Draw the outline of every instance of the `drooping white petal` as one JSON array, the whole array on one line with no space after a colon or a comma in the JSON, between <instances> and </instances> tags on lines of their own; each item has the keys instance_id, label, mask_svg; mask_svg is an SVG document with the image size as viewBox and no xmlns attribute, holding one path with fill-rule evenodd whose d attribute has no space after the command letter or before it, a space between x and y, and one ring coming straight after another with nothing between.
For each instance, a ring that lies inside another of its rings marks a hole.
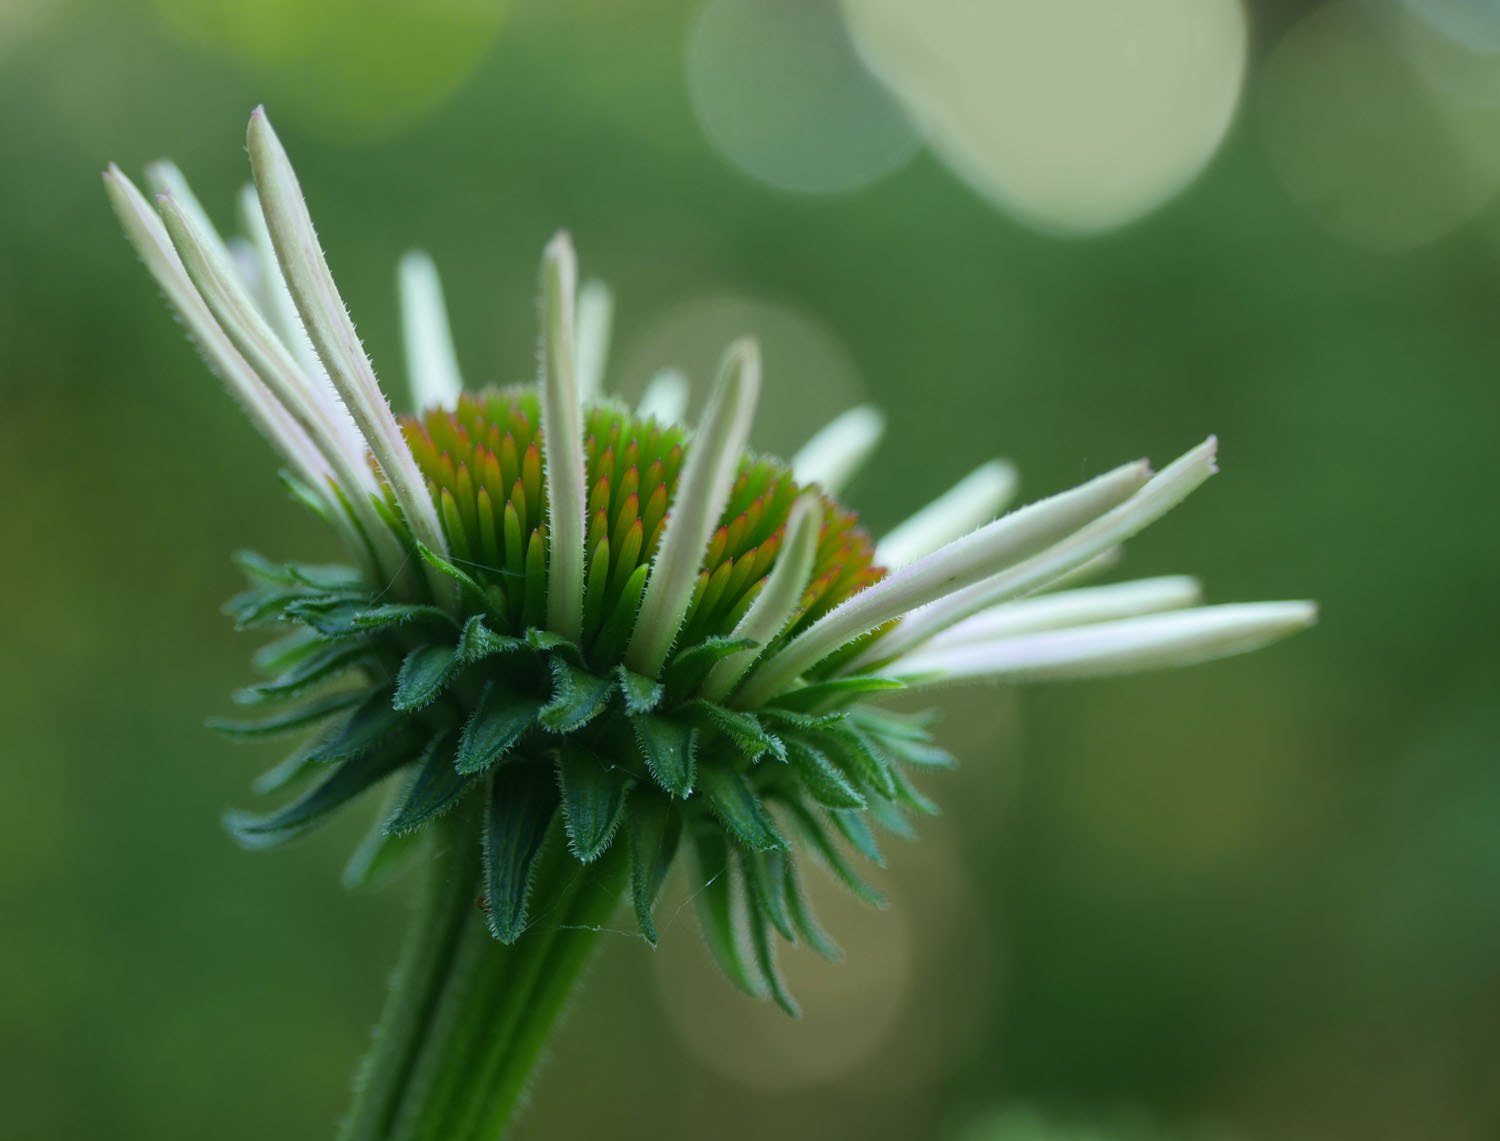
<instances>
[{"instance_id":1,"label":"drooping white petal","mask_svg":"<svg viewBox=\"0 0 1500 1141\"><path fill-rule=\"evenodd\" d=\"M595 401L602 392L612 328L614 301L612 292L602 281L591 280L584 283L578 292L576 322L576 348L575 353L580 399L585 402Z\"/></svg>"},{"instance_id":2,"label":"drooping white petal","mask_svg":"<svg viewBox=\"0 0 1500 1141\"><path fill-rule=\"evenodd\" d=\"M663 369L654 375L648 383L637 407L637 417L644 419L654 419L661 425L673 425L681 422L686 411L690 392L689 382L681 371L674 369Z\"/></svg>"},{"instance_id":3,"label":"drooping white petal","mask_svg":"<svg viewBox=\"0 0 1500 1141\"><path fill-rule=\"evenodd\" d=\"M1315 603L1301 601L1220 605L959 645L923 647L889 665L889 673L912 684L932 684L981 677L1015 680L1034 680L1090 677L1193 664L1252 650L1314 624L1317 612Z\"/></svg>"},{"instance_id":4,"label":"drooping white petal","mask_svg":"<svg viewBox=\"0 0 1500 1141\"><path fill-rule=\"evenodd\" d=\"M314 397L328 420L334 424L346 448L362 456L369 447L331 381L311 342L291 295L277 257L254 186L248 183L241 188L238 202L241 224L257 254L261 289L255 294L259 307L283 343L291 352L304 376L310 380Z\"/></svg>"},{"instance_id":5,"label":"drooping white petal","mask_svg":"<svg viewBox=\"0 0 1500 1141\"><path fill-rule=\"evenodd\" d=\"M423 477L392 414L324 258L293 168L261 107L251 115L247 138L253 173L268 228L286 281L315 349L374 455L415 538L440 555L447 554L447 543ZM443 598L453 589L445 582Z\"/></svg>"},{"instance_id":6,"label":"drooping white petal","mask_svg":"<svg viewBox=\"0 0 1500 1141\"><path fill-rule=\"evenodd\" d=\"M574 355L575 335L576 260L569 237L564 231L553 238L544 251L541 275L542 339L541 418L544 476L547 488L549 547L547 610L549 628L571 640L578 640L582 625L586 497L582 415Z\"/></svg>"},{"instance_id":7,"label":"drooping white petal","mask_svg":"<svg viewBox=\"0 0 1500 1141\"><path fill-rule=\"evenodd\" d=\"M840 492L861 468L877 446L884 433L886 422L885 415L872 405L859 405L844 412L816 433L792 458L789 465L797 482L804 485L816 483L832 494Z\"/></svg>"},{"instance_id":8,"label":"drooping white petal","mask_svg":"<svg viewBox=\"0 0 1500 1141\"><path fill-rule=\"evenodd\" d=\"M725 355L713 393L690 443L625 658L631 670L653 677L661 667L677 635L691 598L706 546L726 506L747 440L760 388L760 356L756 341L746 338L733 343Z\"/></svg>"},{"instance_id":9,"label":"drooping white petal","mask_svg":"<svg viewBox=\"0 0 1500 1141\"><path fill-rule=\"evenodd\" d=\"M240 277L242 283L253 293L255 285L254 279L229 247L194 193L180 169L169 160L159 160L147 165L145 169L147 183L154 194L171 196L184 214L188 216L205 241L212 243Z\"/></svg>"},{"instance_id":10,"label":"drooping white petal","mask_svg":"<svg viewBox=\"0 0 1500 1141\"><path fill-rule=\"evenodd\" d=\"M361 450L348 450L317 401L311 383L300 371L295 360L256 307L245 286L229 262L226 249L201 232L195 219L169 194L158 198L163 224L185 270L222 331L259 378L323 454L359 523L376 547L376 553L384 571L393 572L402 562L400 546L371 506L369 496L376 486Z\"/></svg>"},{"instance_id":11,"label":"drooping white petal","mask_svg":"<svg viewBox=\"0 0 1500 1141\"><path fill-rule=\"evenodd\" d=\"M992 574L995 568L1026 557L1110 510L1146 483L1151 473L1144 460L1117 468L1071 490L1021 508L945 546L847 599L755 669L740 695L747 705L761 704L790 685L806 669L854 639L933 600L965 588Z\"/></svg>"},{"instance_id":12,"label":"drooping white petal","mask_svg":"<svg viewBox=\"0 0 1500 1141\"><path fill-rule=\"evenodd\" d=\"M424 251L412 250L403 255L398 265L398 289L407 372L414 411L422 413L434 408L453 408L463 388L439 275L431 258Z\"/></svg>"},{"instance_id":13,"label":"drooping white petal","mask_svg":"<svg viewBox=\"0 0 1500 1141\"><path fill-rule=\"evenodd\" d=\"M270 392L221 329L191 281L170 240L161 219L133 183L112 163L103 176L106 192L128 238L209 365L262 434L302 481L329 500L330 507L336 506L326 492L326 480L331 470L325 456Z\"/></svg>"},{"instance_id":14,"label":"drooping white petal","mask_svg":"<svg viewBox=\"0 0 1500 1141\"><path fill-rule=\"evenodd\" d=\"M991 520L1012 500L1019 485L1019 475L1014 465L1002 460L994 460L980 466L946 492L890 531L877 545L874 562L891 570L899 569Z\"/></svg>"},{"instance_id":15,"label":"drooping white petal","mask_svg":"<svg viewBox=\"0 0 1500 1141\"><path fill-rule=\"evenodd\" d=\"M998 605L967 619L930 639L926 647L934 649L992 641L1022 634L1087 625L1093 623L1194 607L1201 601L1202 591L1197 580L1189 576L1167 576L1041 595Z\"/></svg>"},{"instance_id":16,"label":"drooping white petal","mask_svg":"<svg viewBox=\"0 0 1500 1141\"><path fill-rule=\"evenodd\" d=\"M721 659L711 670L702 687L702 696L711 701L719 701L729 694L774 637L780 634L795 613L812 575L823 518L822 500L814 494L803 494L793 505L789 513L776 560L764 587L732 632L732 638L752 640L756 645Z\"/></svg>"},{"instance_id":17,"label":"drooping white petal","mask_svg":"<svg viewBox=\"0 0 1500 1141\"><path fill-rule=\"evenodd\" d=\"M939 632L1002 601L1031 594L1073 572L1150 525L1192 493L1215 472L1216 439L1211 437L1170 464L1121 504L1032 557L1005 568L912 613L848 667L862 670L907 652Z\"/></svg>"}]
</instances>

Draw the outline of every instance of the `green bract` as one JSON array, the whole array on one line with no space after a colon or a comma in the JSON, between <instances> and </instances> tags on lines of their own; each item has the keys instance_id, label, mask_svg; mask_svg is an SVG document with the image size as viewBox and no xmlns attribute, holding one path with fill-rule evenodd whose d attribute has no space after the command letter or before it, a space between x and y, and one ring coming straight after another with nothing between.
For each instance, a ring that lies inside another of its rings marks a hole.
<instances>
[{"instance_id":1,"label":"green bract","mask_svg":"<svg viewBox=\"0 0 1500 1141\"><path fill-rule=\"evenodd\" d=\"M399 524L392 502L380 505L410 552L459 585L456 595L435 598L422 576L404 575L397 590L353 567L308 567L241 555L250 586L224 608L241 627L287 631L260 656L272 677L238 695L264 717L215 727L246 738L313 729L312 737L257 784L262 792L299 791L289 803L266 816L231 815L233 834L256 848L298 836L377 784L387 786L386 806L348 870L354 884L387 877L414 848L409 838L434 818L465 805L484 816L485 905L492 934L504 943L525 937L531 869L544 843L564 843L579 862L593 862L613 844L629 845L635 914L647 940L658 939L651 908L671 863L684 848L693 860L705 940L736 984L795 1009L775 970L773 939L804 940L827 955L838 952L815 924L802 883L802 853L810 848L859 896L881 900L841 853L844 844L879 862L871 821L909 835L908 812L934 809L910 784L913 770L952 763L927 737L927 721L858 708L858 699L902 684L873 676L828 677L841 659L834 656L797 686L754 709L704 697L704 683L718 662L756 645L734 635L777 562L789 512L803 490L785 466L770 458L745 455L701 563L683 625L665 665L651 677L634 672L622 661L688 449L683 432L605 402L586 410L584 449L588 485L587 572L580 639L569 640L546 628L548 507L537 393L528 389L491 389L402 424L442 521L449 557L424 548ZM876 578L872 544L849 511L822 495L813 571L774 649ZM746 924L752 963L743 955L738 923Z\"/></svg>"}]
</instances>

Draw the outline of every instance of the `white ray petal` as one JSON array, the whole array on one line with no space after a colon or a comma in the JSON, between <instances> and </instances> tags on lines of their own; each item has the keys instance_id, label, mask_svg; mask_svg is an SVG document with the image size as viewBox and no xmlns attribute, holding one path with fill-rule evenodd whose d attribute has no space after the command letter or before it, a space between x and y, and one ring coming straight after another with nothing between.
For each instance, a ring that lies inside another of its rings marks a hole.
<instances>
[{"instance_id":1,"label":"white ray petal","mask_svg":"<svg viewBox=\"0 0 1500 1141\"><path fill-rule=\"evenodd\" d=\"M1219 605L947 647L928 645L891 664L890 673L913 684L933 684L979 677L1014 680L1043 680L1090 677L1193 664L1252 650L1314 624L1318 608L1307 601Z\"/></svg>"},{"instance_id":2,"label":"white ray petal","mask_svg":"<svg viewBox=\"0 0 1500 1141\"><path fill-rule=\"evenodd\" d=\"M411 250L400 259L397 273L404 348L413 409L420 414L434 408L453 409L463 388L439 275L431 258L424 251Z\"/></svg>"},{"instance_id":3,"label":"white ray petal","mask_svg":"<svg viewBox=\"0 0 1500 1141\"><path fill-rule=\"evenodd\" d=\"M711 670L702 687L702 696L711 701L719 701L729 694L771 641L780 634L794 615L812 576L824 514L822 500L814 494L802 494L790 509L774 565L765 585L732 633L732 638L752 640L756 645L720 660Z\"/></svg>"},{"instance_id":4,"label":"white ray petal","mask_svg":"<svg viewBox=\"0 0 1500 1141\"><path fill-rule=\"evenodd\" d=\"M162 221L185 270L219 326L250 367L323 454L363 530L373 542L383 570L393 573L403 562L399 544L371 506L369 495L376 489L362 450L347 449L316 399L311 384L256 306L228 259L224 247L202 233L193 217L169 194L158 198Z\"/></svg>"},{"instance_id":5,"label":"white ray petal","mask_svg":"<svg viewBox=\"0 0 1500 1141\"><path fill-rule=\"evenodd\" d=\"M205 239L212 242L234 268L242 282L253 294L255 287L254 279L226 243L179 168L170 160L159 160L147 165L145 169L147 183L154 194L171 196Z\"/></svg>"},{"instance_id":6,"label":"white ray petal","mask_svg":"<svg viewBox=\"0 0 1500 1141\"><path fill-rule=\"evenodd\" d=\"M1018 472L1010 462L994 460L980 466L946 492L901 523L878 542L874 562L891 570L899 569L995 518L996 514L1013 499L1019 484Z\"/></svg>"},{"instance_id":7,"label":"white ray petal","mask_svg":"<svg viewBox=\"0 0 1500 1141\"><path fill-rule=\"evenodd\" d=\"M756 341L746 338L733 343L725 355L713 393L690 443L626 654L626 663L639 674L656 676L674 642L691 598L706 546L726 506L748 438L760 387L760 356Z\"/></svg>"},{"instance_id":8,"label":"white ray petal","mask_svg":"<svg viewBox=\"0 0 1500 1141\"><path fill-rule=\"evenodd\" d=\"M547 488L549 548L547 610L549 628L575 642L581 634L583 604L586 495L582 413L574 355L575 337L576 260L568 234L560 231L544 250L541 277L542 338L541 420L544 480Z\"/></svg>"},{"instance_id":9,"label":"white ray petal","mask_svg":"<svg viewBox=\"0 0 1500 1141\"><path fill-rule=\"evenodd\" d=\"M577 295L576 336L576 362L580 399L585 402L597 401L602 392L612 328L614 301L612 292L602 281L590 280L583 284Z\"/></svg>"},{"instance_id":10,"label":"white ray petal","mask_svg":"<svg viewBox=\"0 0 1500 1141\"><path fill-rule=\"evenodd\" d=\"M378 382L324 258L293 168L261 107L251 115L247 138L253 174L279 263L307 331L334 384L366 440L416 538L439 555L447 554L447 543L424 479L408 448ZM440 598L451 597L453 585L434 572L428 576Z\"/></svg>"},{"instance_id":11,"label":"white ray petal","mask_svg":"<svg viewBox=\"0 0 1500 1141\"><path fill-rule=\"evenodd\" d=\"M1026 557L1074 531L1122 502L1146 482L1151 474L1145 461L1137 461L1117 468L1071 490L1021 508L949 544L847 599L756 668L739 696L748 705L761 704L793 683L803 671L859 636L932 601L969 586L992 574L996 568Z\"/></svg>"},{"instance_id":12,"label":"white ray petal","mask_svg":"<svg viewBox=\"0 0 1500 1141\"><path fill-rule=\"evenodd\" d=\"M884 433L886 422L885 415L872 405L859 405L841 414L814 435L792 458L789 465L797 482L804 485L816 483L832 494L840 492L861 468L877 446Z\"/></svg>"},{"instance_id":13,"label":"white ray petal","mask_svg":"<svg viewBox=\"0 0 1500 1141\"><path fill-rule=\"evenodd\" d=\"M668 426L680 423L686 411L690 392L689 382L681 371L669 368L657 372L648 383L637 407L636 415L643 419L654 419L660 424Z\"/></svg>"},{"instance_id":14,"label":"white ray petal","mask_svg":"<svg viewBox=\"0 0 1500 1141\"><path fill-rule=\"evenodd\" d=\"M1218 470L1215 464L1217 440L1212 436L1171 463L1126 501L1034 556L1001 570L912 613L848 667L863 670L907 652L939 632L1002 601L1031 594L1077 570L1148 526L1182 501Z\"/></svg>"},{"instance_id":15,"label":"white ray petal","mask_svg":"<svg viewBox=\"0 0 1500 1141\"><path fill-rule=\"evenodd\" d=\"M238 204L241 224L257 254L262 288L256 293L259 307L283 343L291 352L303 374L310 380L314 396L327 419L334 424L346 448L362 457L368 450L368 445L332 383L309 338L291 295L276 254L254 186L247 184L241 188Z\"/></svg>"},{"instance_id":16,"label":"white ray petal","mask_svg":"<svg viewBox=\"0 0 1500 1141\"><path fill-rule=\"evenodd\" d=\"M1189 576L1165 576L1104 586L1084 588L1003 603L963 621L931 639L927 646L934 650L1053 629L1060 629L1197 606L1203 594L1197 580Z\"/></svg>"},{"instance_id":17,"label":"white ray petal","mask_svg":"<svg viewBox=\"0 0 1500 1141\"><path fill-rule=\"evenodd\" d=\"M271 393L222 330L189 278L160 218L133 183L113 163L103 176L107 194L126 235L210 367L246 412L254 425L300 478L336 509L334 498L329 495L326 482L331 470L327 459Z\"/></svg>"}]
</instances>

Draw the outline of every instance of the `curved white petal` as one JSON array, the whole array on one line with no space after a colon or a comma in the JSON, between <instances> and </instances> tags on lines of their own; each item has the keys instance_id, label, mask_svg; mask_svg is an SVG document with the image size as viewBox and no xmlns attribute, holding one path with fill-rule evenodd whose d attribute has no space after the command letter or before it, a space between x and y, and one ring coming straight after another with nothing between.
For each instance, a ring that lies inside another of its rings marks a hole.
<instances>
[{"instance_id":1,"label":"curved white petal","mask_svg":"<svg viewBox=\"0 0 1500 1141\"><path fill-rule=\"evenodd\" d=\"M814 435L791 459L789 465L796 480L803 485L816 483L832 494L838 494L861 468L877 446L884 433L886 422L885 415L872 405L859 405L841 414Z\"/></svg>"},{"instance_id":2,"label":"curved white petal","mask_svg":"<svg viewBox=\"0 0 1500 1141\"><path fill-rule=\"evenodd\" d=\"M447 554L447 543L423 477L392 414L327 265L292 166L261 107L251 115L247 138L253 175L279 263L307 331L334 384L364 436L416 538L439 555ZM429 578L441 598L451 596L453 585L434 572Z\"/></svg>"},{"instance_id":3,"label":"curved white petal","mask_svg":"<svg viewBox=\"0 0 1500 1141\"><path fill-rule=\"evenodd\" d=\"M890 531L877 545L874 562L891 570L899 569L992 520L1013 498L1019 485L1018 471L1010 462L994 460L980 466L946 492Z\"/></svg>"},{"instance_id":4,"label":"curved white petal","mask_svg":"<svg viewBox=\"0 0 1500 1141\"><path fill-rule=\"evenodd\" d=\"M654 419L661 425L674 425L682 421L687 408L690 392L690 385L685 375L677 369L663 369L654 375L647 385L636 410L637 417L644 419Z\"/></svg>"},{"instance_id":5,"label":"curved white petal","mask_svg":"<svg viewBox=\"0 0 1500 1141\"><path fill-rule=\"evenodd\" d=\"M1083 588L1003 603L967 619L930 639L926 647L933 649L987 642L1028 633L1087 625L1095 623L1193 607L1201 603L1202 593L1199 581L1189 576L1166 576L1103 586Z\"/></svg>"},{"instance_id":6,"label":"curved white petal","mask_svg":"<svg viewBox=\"0 0 1500 1141\"><path fill-rule=\"evenodd\" d=\"M913 612L849 667L863 669L908 652L940 631L1005 600L1029 595L1073 572L1145 528L1180 503L1215 472L1216 439L1211 437L1173 462L1121 504L1035 555L998 571Z\"/></svg>"},{"instance_id":7,"label":"curved white petal","mask_svg":"<svg viewBox=\"0 0 1500 1141\"><path fill-rule=\"evenodd\" d=\"M541 419L544 477L547 489L549 548L547 603L548 627L575 642L581 635L583 607L586 488L582 414L574 356L574 309L576 294L576 260L568 234L560 231L544 250L541 279L542 341Z\"/></svg>"},{"instance_id":8,"label":"curved white petal","mask_svg":"<svg viewBox=\"0 0 1500 1141\"><path fill-rule=\"evenodd\" d=\"M752 640L756 645L722 659L711 670L702 687L702 697L718 702L731 692L773 638L780 634L795 613L812 575L823 518L822 500L814 494L803 494L793 505L789 513L775 563L763 589L732 632L732 638Z\"/></svg>"},{"instance_id":9,"label":"curved white petal","mask_svg":"<svg viewBox=\"0 0 1500 1141\"><path fill-rule=\"evenodd\" d=\"M708 404L689 446L628 648L625 661L635 672L654 677L661 667L677 635L691 598L706 546L726 506L748 437L760 386L760 355L755 341L747 338L730 345Z\"/></svg>"},{"instance_id":10,"label":"curved white petal","mask_svg":"<svg viewBox=\"0 0 1500 1141\"><path fill-rule=\"evenodd\" d=\"M1043 680L1090 677L1193 664L1252 650L1314 624L1318 612L1315 603L1301 601L1219 605L961 645L924 647L892 663L889 673L914 685L933 684L981 677L1012 680Z\"/></svg>"},{"instance_id":11,"label":"curved white petal","mask_svg":"<svg viewBox=\"0 0 1500 1141\"><path fill-rule=\"evenodd\" d=\"M453 409L463 388L439 276L432 260L424 251L411 250L400 259L397 273L404 347L413 408L420 414L434 408Z\"/></svg>"},{"instance_id":12,"label":"curved white petal","mask_svg":"<svg viewBox=\"0 0 1500 1141\"><path fill-rule=\"evenodd\" d=\"M1117 468L1071 490L1031 504L953 542L854 595L825 615L755 670L740 696L748 704L761 704L791 684L806 669L859 636L932 601L965 588L994 573L994 568L1027 556L1090 522L1123 501L1149 480L1150 471L1144 460Z\"/></svg>"}]
</instances>

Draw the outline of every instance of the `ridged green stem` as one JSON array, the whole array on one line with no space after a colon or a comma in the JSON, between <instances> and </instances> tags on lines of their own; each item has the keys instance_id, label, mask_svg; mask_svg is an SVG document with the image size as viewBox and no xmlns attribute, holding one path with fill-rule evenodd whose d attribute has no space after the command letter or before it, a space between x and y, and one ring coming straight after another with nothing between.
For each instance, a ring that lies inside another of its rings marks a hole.
<instances>
[{"instance_id":1,"label":"ridged green stem","mask_svg":"<svg viewBox=\"0 0 1500 1141\"><path fill-rule=\"evenodd\" d=\"M354 1101L339 1137L343 1141L493 1141L502 1136L517 1110L547 1040L563 1013L602 930L618 903L629 870L623 844L616 844L594 864L582 866L567 852L560 826L555 827L536 863L531 896L533 916L529 929L512 945L504 946L492 939L477 899L481 893L474 822L459 816L443 823L425 886L371 1051L361 1069Z\"/></svg>"}]
</instances>

